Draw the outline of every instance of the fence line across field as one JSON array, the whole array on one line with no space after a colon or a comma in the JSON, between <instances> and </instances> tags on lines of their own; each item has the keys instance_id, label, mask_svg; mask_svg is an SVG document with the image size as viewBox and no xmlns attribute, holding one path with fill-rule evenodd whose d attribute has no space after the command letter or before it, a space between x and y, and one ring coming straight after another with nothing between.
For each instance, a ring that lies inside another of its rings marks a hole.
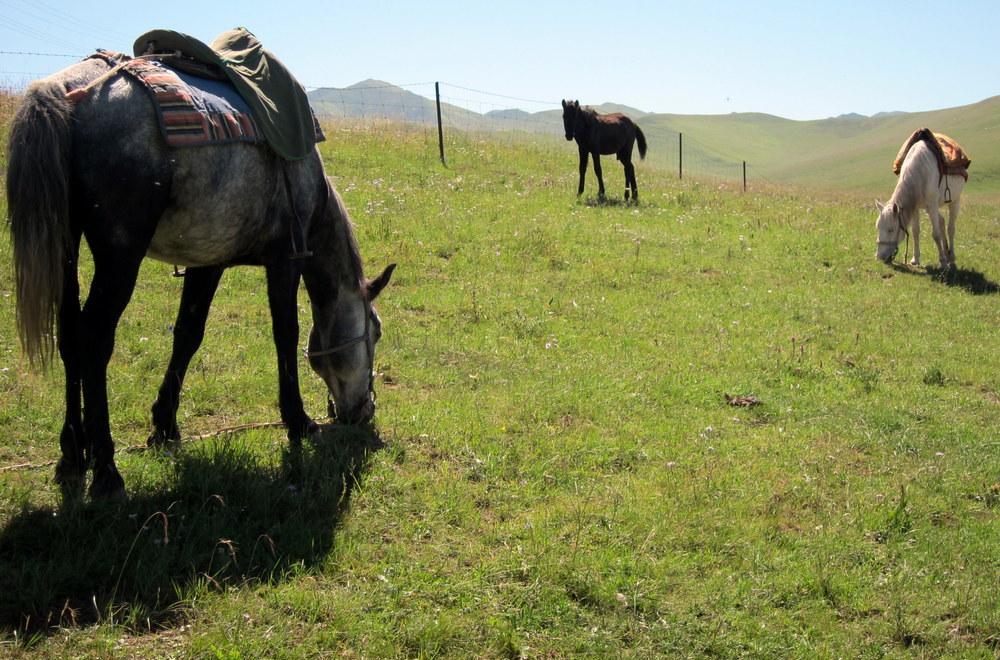
<instances>
[{"instance_id":1,"label":"fence line across field","mask_svg":"<svg viewBox=\"0 0 1000 660\"><path fill-rule=\"evenodd\" d=\"M513 147L526 140L550 139L555 145L563 135L560 100L538 100L480 90L444 82L425 82L397 85L375 81L368 81L346 88L310 87L310 101L321 120L373 121L384 120L415 124L436 132L438 157L447 166L450 157L459 155L449 145L463 145L465 140L476 140L486 137L507 142ZM680 133L645 121L645 114L633 118L645 133L650 146L644 166L677 173L678 179L716 181L748 188L748 171L760 176L744 160L698 140L696 136ZM33 55L39 57L72 57L64 54L30 53L0 50L0 55Z\"/></svg>"},{"instance_id":2,"label":"fence line across field","mask_svg":"<svg viewBox=\"0 0 1000 660\"><path fill-rule=\"evenodd\" d=\"M562 110L560 101L540 101L476 90L438 81L397 86L388 84L362 85L335 91L344 95L344 100L338 109L321 101L316 108L319 116L364 119L394 119L428 126L437 131L438 157L447 165L452 150L448 146L479 137L506 140L513 146L526 139L534 141L547 135L555 145L563 138ZM679 179L722 181L748 188L748 174L754 171L746 161L705 143L692 136L644 122L644 115L635 119L644 132L650 145L646 161L649 166L677 173Z\"/></svg>"}]
</instances>

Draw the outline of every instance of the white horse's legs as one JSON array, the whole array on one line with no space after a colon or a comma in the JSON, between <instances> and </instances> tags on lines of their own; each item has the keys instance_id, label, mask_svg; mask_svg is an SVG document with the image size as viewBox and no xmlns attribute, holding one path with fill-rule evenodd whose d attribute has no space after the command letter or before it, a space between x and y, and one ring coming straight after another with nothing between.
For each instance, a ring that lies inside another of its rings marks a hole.
<instances>
[{"instance_id":1,"label":"white horse's legs","mask_svg":"<svg viewBox=\"0 0 1000 660\"><path fill-rule=\"evenodd\" d=\"M960 208L960 204L957 198L948 205L949 213L948 231L949 263L950 268L956 266L955 244L954 240L956 228L956 223Z\"/></svg>"},{"instance_id":2,"label":"white horse's legs","mask_svg":"<svg viewBox=\"0 0 1000 660\"><path fill-rule=\"evenodd\" d=\"M932 221L932 234L938 249L939 257L942 269L948 269L949 265L949 258L950 250L948 242L948 238L945 233L944 219L939 209L930 204L926 209Z\"/></svg>"},{"instance_id":3,"label":"white horse's legs","mask_svg":"<svg viewBox=\"0 0 1000 660\"><path fill-rule=\"evenodd\" d=\"M913 239L914 251L914 255L909 264L913 266L919 266L920 262L920 248L919 243L920 221L919 213L914 213L911 225L911 232Z\"/></svg>"}]
</instances>

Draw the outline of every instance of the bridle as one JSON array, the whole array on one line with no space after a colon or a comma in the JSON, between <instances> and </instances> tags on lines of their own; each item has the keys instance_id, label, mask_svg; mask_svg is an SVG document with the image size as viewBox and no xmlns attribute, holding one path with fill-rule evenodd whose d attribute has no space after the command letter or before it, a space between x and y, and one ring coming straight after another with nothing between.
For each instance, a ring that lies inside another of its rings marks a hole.
<instances>
[{"instance_id":1,"label":"bridle","mask_svg":"<svg viewBox=\"0 0 1000 660\"><path fill-rule=\"evenodd\" d=\"M904 261L908 260L908 245L909 233L907 229L904 225L901 209L899 214L893 214L896 219L898 224L895 233L896 239L894 242L882 241L878 241L876 245L883 246L892 246L893 250L892 254L887 261L892 261L898 253L899 235L901 231L906 237L906 246L904 254Z\"/></svg>"},{"instance_id":2,"label":"bridle","mask_svg":"<svg viewBox=\"0 0 1000 660\"><path fill-rule=\"evenodd\" d=\"M374 403L375 397L374 383L375 379L374 360L374 342L371 338L370 334L371 316L371 311L366 304L365 315L364 313L365 325L363 333L340 344L330 348L314 351L304 350L306 357L310 359L315 358L329 356L353 347L363 342L365 343L369 359L370 368L368 390L369 396ZM333 402L328 392L328 401Z\"/></svg>"}]
</instances>

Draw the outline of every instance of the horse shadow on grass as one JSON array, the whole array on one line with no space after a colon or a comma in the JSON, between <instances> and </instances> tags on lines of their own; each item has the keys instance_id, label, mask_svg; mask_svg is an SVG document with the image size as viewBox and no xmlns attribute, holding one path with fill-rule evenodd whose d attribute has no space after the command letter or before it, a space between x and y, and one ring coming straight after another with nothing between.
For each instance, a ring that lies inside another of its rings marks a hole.
<instances>
[{"instance_id":1,"label":"horse shadow on grass","mask_svg":"<svg viewBox=\"0 0 1000 660\"><path fill-rule=\"evenodd\" d=\"M1000 284L990 280L982 273L976 270L961 268L942 269L934 266L929 266L924 269L919 269L903 264L893 263L892 268L897 272L917 276L927 277L946 286L963 290L972 295L988 295L1000 293Z\"/></svg>"},{"instance_id":2,"label":"horse shadow on grass","mask_svg":"<svg viewBox=\"0 0 1000 660\"><path fill-rule=\"evenodd\" d=\"M585 206L592 207L637 207L640 202L630 199L626 200L621 197L595 196L588 196L580 200Z\"/></svg>"},{"instance_id":3,"label":"horse shadow on grass","mask_svg":"<svg viewBox=\"0 0 1000 660\"><path fill-rule=\"evenodd\" d=\"M167 486L142 484L142 475L133 475L128 503L117 505L80 499L65 502L59 510L34 508L27 504L0 531L0 638L30 640L60 628L113 621L136 630L167 628L183 616L186 604L201 594L235 585L279 582L299 567L307 568L322 563L334 546L336 529L350 505L352 491L362 482L374 455L385 446L374 427L329 426L315 442L284 450L280 465L270 464L243 439L234 436L181 446L175 456L149 457L167 476Z\"/></svg>"}]
</instances>

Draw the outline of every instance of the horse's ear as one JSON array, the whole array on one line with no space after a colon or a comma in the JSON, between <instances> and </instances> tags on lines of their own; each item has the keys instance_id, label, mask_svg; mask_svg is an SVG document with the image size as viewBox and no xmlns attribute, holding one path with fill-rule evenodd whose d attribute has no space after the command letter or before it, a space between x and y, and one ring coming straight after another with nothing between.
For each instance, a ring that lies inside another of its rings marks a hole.
<instances>
[{"instance_id":1,"label":"horse's ear","mask_svg":"<svg viewBox=\"0 0 1000 660\"><path fill-rule=\"evenodd\" d=\"M884 210L885 206L885 205L878 200L876 198L875 203L875 204L880 213Z\"/></svg>"},{"instance_id":2,"label":"horse's ear","mask_svg":"<svg viewBox=\"0 0 1000 660\"><path fill-rule=\"evenodd\" d=\"M369 301L373 301L389 283L392 274L397 264L393 263L388 266L380 275L367 283L366 289L366 293Z\"/></svg>"},{"instance_id":3,"label":"horse's ear","mask_svg":"<svg viewBox=\"0 0 1000 660\"><path fill-rule=\"evenodd\" d=\"M567 102L564 98L562 101L562 107L565 109L567 106Z\"/></svg>"},{"instance_id":4,"label":"horse's ear","mask_svg":"<svg viewBox=\"0 0 1000 660\"><path fill-rule=\"evenodd\" d=\"M892 214L894 215L898 215L899 213L899 207L897 203L893 202L892 207Z\"/></svg>"}]
</instances>

